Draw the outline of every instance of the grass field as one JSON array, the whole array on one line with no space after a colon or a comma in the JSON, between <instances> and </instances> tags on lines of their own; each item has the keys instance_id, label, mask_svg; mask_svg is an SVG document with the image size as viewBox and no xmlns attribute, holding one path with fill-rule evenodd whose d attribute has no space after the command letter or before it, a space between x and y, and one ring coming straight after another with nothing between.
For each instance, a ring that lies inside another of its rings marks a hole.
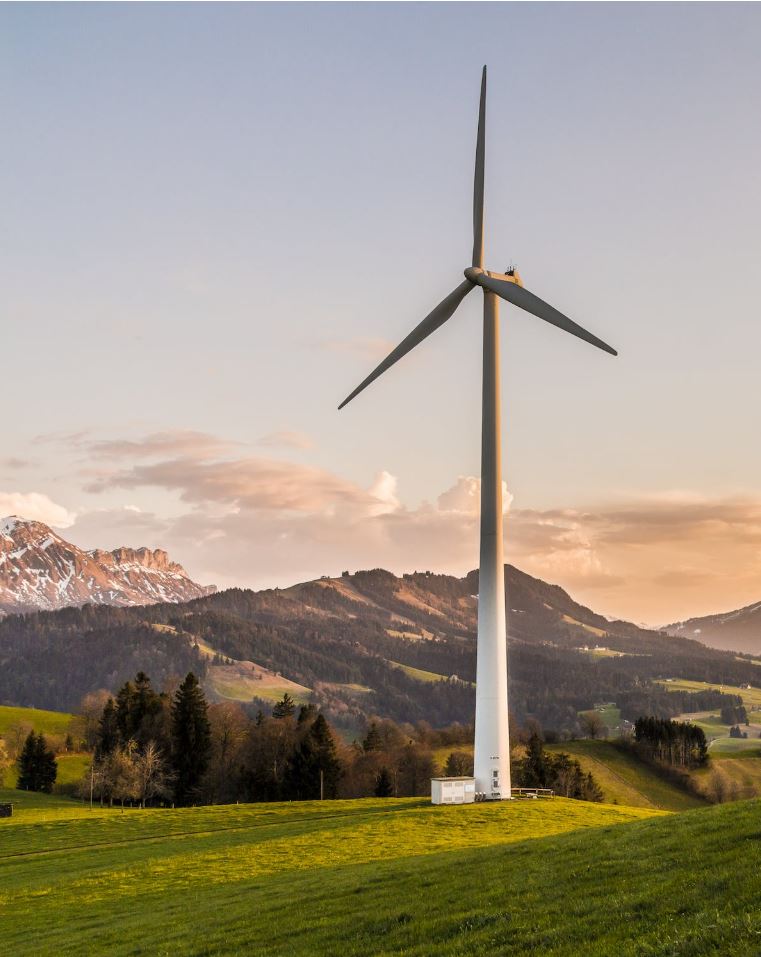
<instances>
[{"instance_id":1,"label":"grass field","mask_svg":"<svg viewBox=\"0 0 761 957\"><path fill-rule=\"evenodd\" d=\"M257 957L318 957L403 954L411 957L546 954L556 957L696 955L758 955L761 936L761 914L757 906L761 852L758 801L674 814L561 800L434 808L421 800L375 800L156 811L90 811L72 802L24 795L16 817L0 823L0 950L10 955L253 955Z\"/></svg>"},{"instance_id":2,"label":"grass field","mask_svg":"<svg viewBox=\"0 0 761 957\"><path fill-rule=\"evenodd\" d=\"M660 684L668 690L700 691L710 689L718 690L727 694L739 695L748 710L761 709L761 688L748 688L679 679L671 680L656 680L655 684Z\"/></svg>"},{"instance_id":3,"label":"grass field","mask_svg":"<svg viewBox=\"0 0 761 957\"><path fill-rule=\"evenodd\" d=\"M621 716L620 709L613 703L606 703L597 706L593 709L587 712L580 712L580 714L595 713L599 716L611 735L620 728Z\"/></svg>"},{"instance_id":4,"label":"grass field","mask_svg":"<svg viewBox=\"0 0 761 957\"><path fill-rule=\"evenodd\" d=\"M436 673L417 668L388 659L388 664L400 669L410 676L420 681L430 683L446 680L446 676Z\"/></svg>"},{"instance_id":5,"label":"grass field","mask_svg":"<svg viewBox=\"0 0 761 957\"><path fill-rule=\"evenodd\" d=\"M19 707L0 706L0 736L4 736L13 730L14 726L26 726L44 734L66 734L73 716L67 713Z\"/></svg>"},{"instance_id":6,"label":"grass field","mask_svg":"<svg viewBox=\"0 0 761 957\"><path fill-rule=\"evenodd\" d=\"M702 800L689 794L657 775L653 770L633 756L605 741L579 740L548 746L548 750L555 752L564 752L578 760L585 772L590 771L603 791L604 799L608 802L631 806L676 811L686 810L705 805Z\"/></svg>"},{"instance_id":7,"label":"grass field","mask_svg":"<svg viewBox=\"0 0 761 957\"><path fill-rule=\"evenodd\" d=\"M69 793L82 778L91 761L91 755L86 753L68 753L56 755L58 766L56 781L54 788L57 793ZM5 788L15 788L17 773L16 765L10 765L5 774Z\"/></svg>"}]
</instances>

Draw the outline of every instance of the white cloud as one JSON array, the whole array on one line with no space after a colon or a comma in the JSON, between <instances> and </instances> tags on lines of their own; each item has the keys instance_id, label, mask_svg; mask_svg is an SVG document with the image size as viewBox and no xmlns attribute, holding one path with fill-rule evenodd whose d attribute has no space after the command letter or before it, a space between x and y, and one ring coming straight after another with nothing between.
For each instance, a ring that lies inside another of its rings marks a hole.
<instances>
[{"instance_id":1,"label":"white cloud","mask_svg":"<svg viewBox=\"0 0 761 957\"><path fill-rule=\"evenodd\" d=\"M40 522L59 528L67 528L74 524L76 517L75 513L51 500L47 495L35 492L0 492L0 516L15 515L19 517Z\"/></svg>"}]
</instances>

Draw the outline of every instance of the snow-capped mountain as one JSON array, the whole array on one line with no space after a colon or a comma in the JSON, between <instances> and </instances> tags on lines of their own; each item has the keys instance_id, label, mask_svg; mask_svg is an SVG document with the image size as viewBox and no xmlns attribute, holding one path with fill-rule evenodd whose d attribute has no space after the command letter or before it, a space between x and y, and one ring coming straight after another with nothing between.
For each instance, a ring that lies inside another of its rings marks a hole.
<instances>
[{"instance_id":1,"label":"snow-capped mountain","mask_svg":"<svg viewBox=\"0 0 761 957\"><path fill-rule=\"evenodd\" d=\"M201 586L191 580L181 565L171 561L163 550L119 548L113 551L96 550L85 551L66 541L44 524L12 516L0 520L0 614L58 609L67 606L91 603L123 606L185 601L210 594L215 586Z\"/></svg>"}]
</instances>

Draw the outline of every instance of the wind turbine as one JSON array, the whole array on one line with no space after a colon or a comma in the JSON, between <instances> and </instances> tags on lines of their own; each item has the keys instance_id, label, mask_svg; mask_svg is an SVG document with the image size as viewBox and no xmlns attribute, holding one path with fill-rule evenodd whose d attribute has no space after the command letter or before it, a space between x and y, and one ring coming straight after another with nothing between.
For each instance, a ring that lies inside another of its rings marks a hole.
<instances>
[{"instance_id":1,"label":"wind turbine","mask_svg":"<svg viewBox=\"0 0 761 957\"><path fill-rule=\"evenodd\" d=\"M472 264L464 270L465 280L438 305L364 380L340 405L340 410L376 379L446 322L454 313L467 294L481 286L484 294L480 545L474 767L477 793L485 799L498 800L511 798L508 715L505 587L504 580L501 455L499 328L499 299L504 300L613 355L618 355L614 349L526 289L515 269L500 273L484 270L484 243L483 239L485 140L486 70L484 65L482 76L475 167L473 219L474 230Z\"/></svg>"}]
</instances>

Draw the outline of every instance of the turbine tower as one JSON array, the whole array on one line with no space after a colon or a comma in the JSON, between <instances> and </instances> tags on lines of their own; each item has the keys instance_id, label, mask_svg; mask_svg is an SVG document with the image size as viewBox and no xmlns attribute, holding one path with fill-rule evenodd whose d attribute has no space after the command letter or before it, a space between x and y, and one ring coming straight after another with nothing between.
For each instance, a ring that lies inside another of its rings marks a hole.
<instances>
[{"instance_id":1,"label":"turbine tower","mask_svg":"<svg viewBox=\"0 0 761 957\"><path fill-rule=\"evenodd\" d=\"M468 293L480 286L484 295L480 546L474 766L477 793L489 800L509 799L511 795L508 710L505 587L504 578L501 455L499 323L499 299L504 300L613 355L617 355L615 350L526 289L515 269L501 274L484 269L484 244L483 240L485 141L486 66L482 74L475 167L473 221L474 230L472 264L464 270L465 280L438 305L370 374L340 405L340 410L376 379L448 320Z\"/></svg>"}]
</instances>

